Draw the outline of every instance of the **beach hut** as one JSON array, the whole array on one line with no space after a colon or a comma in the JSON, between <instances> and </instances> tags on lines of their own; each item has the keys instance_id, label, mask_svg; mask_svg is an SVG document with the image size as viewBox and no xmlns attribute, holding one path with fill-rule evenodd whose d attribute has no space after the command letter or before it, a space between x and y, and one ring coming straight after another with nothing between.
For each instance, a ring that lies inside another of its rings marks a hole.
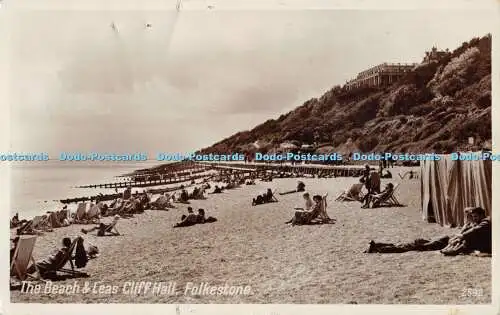
<instances>
[{"instance_id":1,"label":"beach hut","mask_svg":"<svg viewBox=\"0 0 500 315\"><path fill-rule=\"evenodd\" d=\"M464 208L479 206L485 209L488 215L491 216L492 206L492 163L488 160L478 160L466 161L452 160L452 155L440 155L440 161L423 161L421 165L421 189L422 211L423 219L428 222L435 222L443 226L455 227L464 225Z\"/></svg>"}]
</instances>

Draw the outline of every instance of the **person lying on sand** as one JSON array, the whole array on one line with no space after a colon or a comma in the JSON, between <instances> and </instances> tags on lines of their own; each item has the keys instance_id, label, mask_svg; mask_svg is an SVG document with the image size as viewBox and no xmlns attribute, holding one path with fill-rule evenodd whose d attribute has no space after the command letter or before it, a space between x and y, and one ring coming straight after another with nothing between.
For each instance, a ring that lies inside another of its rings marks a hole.
<instances>
[{"instance_id":1,"label":"person lying on sand","mask_svg":"<svg viewBox=\"0 0 500 315\"><path fill-rule=\"evenodd\" d=\"M86 234L95 230L98 230L97 235L98 236L106 236L106 233L116 236L120 235L120 234L116 228L116 225L120 217L119 215L115 215L113 221L109 224L107 224L101 223L90 229L86 230L87 229L82 229L81 232L85 234Z\"/></svg>"},{"instance_id":2,"label":"person lying on sand","mask_svg":"<svg viewBox=\"0 0 500 315\"><path fill-rule=\"evenodd\" d=\"M62 247L52 252L51 254L41 261L36 263L36 267L32 264L27 270L27 274L32 274L35 272L37 267L40 272L40 276L45 279L50 273L54 273L56 268L63 262L67 255L72 242L70 238L65 237L62 241Z\"/></svg>"},{"instance_id":3,"label":"person lying on sand","mask_svg":"<svg viewBox=\"0 0 500 315\"><path fill-rule=\"evenodd\" d=\"M372 240L368 248L364 253L399 253L411 251L435 251L440 250L441 253L448 256L454 256L460 254L468 254L476 252L491 254L492 244L492 238L491 219L486 216L486 211L480 207L473 208L465 208L466 217L470 217L470 223L465 225L457 235L451 237L446 236L430 240L418 239L411 243L396 244L386 243L378 243Z\"/></svg>"},{"instance_id":4,"label":"person lying on sand","mask_svg":"<svg viewBox=\"0 0 500 315\"><path fill-rule=\"evenodd\" d=\"M280 193L280 195L284 195L293 193L298 192L304 192L305 190L306 185L301 181L298 181L297 186L298 187L294 190L291 190L286 192Z\"/></svg>"},{"instance_id":5,"label":"person lying on sand","mask_svg":"<svg viewBox=\"0 0 500 315\"><path fill-rule=\"evenodd\" d=\"M292 226L297 225L302 225L310 223L311 221L315 219L321 214L322 208L322 197L319 195L314 195L313 198L314 204L311 210L302 210L296 211L293 218L285 223L286 224L292 223Z\"/></svg>"},{"instance_id":6,"label":"person lying on sand","mask_svg":"<svg viewBox=\"0 0 500 315\"><path fill-rule=\"evenodd\" d=\"M247 180L246 180L245 184L248 185L256 185L255 180L253 179L249 179Z\"/></svg>"},{"instance_id":7,"label":"person lying on sand","mask_svg":"<svg viewBox=\"0 0 500 315\"><path fill-rule=\"evenodd\" d=\"M364 199L364 203L361 208L370 208L370 204L371 204L371 208L375 208L379 205L382 200L384 200L392 194L394 190L394 186L392 183L388 183L383 191L377 194L370 193L366 195Z\"/></svg>"}]
</instances>

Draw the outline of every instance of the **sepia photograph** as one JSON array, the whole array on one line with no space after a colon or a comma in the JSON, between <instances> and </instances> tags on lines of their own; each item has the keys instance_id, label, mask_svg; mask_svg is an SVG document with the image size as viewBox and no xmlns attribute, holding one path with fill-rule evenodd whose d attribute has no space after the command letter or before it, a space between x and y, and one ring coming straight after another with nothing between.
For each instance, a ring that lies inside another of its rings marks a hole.
<instances>
[{"instance_id":1,"label":"sepia photograph","mask_svg":"<svg viewBox=\"0 0 500 315\"><path fill-rule=\"evenodd\" d=\"M488 305L492 303L492 167L500 158L492 149L492 51L496 13L479 10L285 10L222 10L215 1L171 0L160 10L120 10L103 7L99 10L17 9L10 15L9 72L10 147L0 151L0 163L10 165L10 303L74 304L117 303L162 304L294 304Z\"/></svg>"}]
</instances>

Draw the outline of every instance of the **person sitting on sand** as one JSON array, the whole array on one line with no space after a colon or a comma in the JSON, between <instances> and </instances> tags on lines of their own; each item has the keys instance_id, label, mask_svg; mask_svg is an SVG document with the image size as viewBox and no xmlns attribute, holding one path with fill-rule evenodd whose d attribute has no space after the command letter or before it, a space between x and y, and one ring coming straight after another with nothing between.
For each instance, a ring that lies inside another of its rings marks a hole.
<instances>
[{"instance_id":1,"label":"person sitting on sand","mask_svg":"<svg viewBox=\"0 0 500 315\"><path fill-rule=\"evenodd\" d=\"M405 178L409 173L409 179L414 179L412 178L416 177L413 171L414 170L410 170L410 171L405 172L402 177L400 173L398 173L398 174L401 179L405 179Z\"/></svg>"},{"instance_id":2,"label":"person sitting on sand","mask_svg":"<svg viewBox=\"0 0 500 315\"><path fill-rule=\"evenodd\" d=\"M199 194L199 188L197 187L195 187L189 197L192 199L197 199Z\"/></svg>"},{"instance_id":3,"label":"person sitting on sand","mask_svg":"<svg viewBox=\"0 0 500 315\"><path fill-rule=\"evenodd\" d=\"M47 257L41 261L36 263L36 267L32 264L27 270L27 274L32 274L38 269L42 278L46 278L50 273L54 273L56 268L60 267L60 265L66 258L69 251L70 245L71 247L72 242L70 238L65 237L62 241L63 247L54 251Z\"/></svg>"},{"instance_id":4,"label":"person sitting on sand","mask_svg":"<svg viewBox=\"0 0 500 315\"><path fill-rule=\"evenodd\" d=\"M319 195L314 195L313 198L314 204L311 210L300 210L295 212L294 217L290 220L285 223L287 224L291 223L293 225L291 226L297 225L301 225L310 223L311 221L315 219L321 214L322 210L322 205L321 205L323 198Z\"/></svg>"},{"instance_id":5,"label":"person sitting on sand","mask_svg":"<svg viewBox=\"0 0 500 315\"><path fill-rule=\"evenodd\" d=\"M184 227L194 225L199 222L200 219L198 215L194 214L192 207L188 207L187 212L188 210L188 214L186 215L182 215L181 220L181 222L177 223L173 226L174 228L179 227Z\"/></svg>"},{"instance_id":6,"label":"person sitting on sand","mask_svg":"<svg viewBox=\"0 0 500 315\"><path fill-rule=\"evenodd\" d=\"M81 230L82 233L86 234L95 230L98 230L97 235L98 236L106 236L106 232L114 236L116 236L120 235L120 234L116 228L116 225L120 217L119 215L115 215L113 221L109 224L107 224L101 223L94 227L88 230L84 229Z\"/></svg>"},{"instance_id":7,"label":"person sitting on sand","mask_svg":"<svg viewBox=\"0 0 500 315\"><path fill-rule=\"evenodd\" d=\"M457 235L451 237L449 236L440 237L432 240L418 239L411 243L398 244L384 243L378 243L372 240L368 249L364 253L399 253L411 251L434 251L439 250L442 254L450 256L461 254L469 254L476 251L478 252L491 254L492 246L492 236L491 219L487 217L484 209L480 207L465 208L466 217L470 215L471 223L465 225Z\"/></svg>"},{"instance_id":8,"label":"person sitting on sand","mask_svg":"<svg viewBox=\"0 0 500 315\"><path fill-rule=\"evenodd\" d=\"M217 219L211 216L210 215L207 219L205 216L205 210L201 208L199 209L198 210L197 219L197 223L199 224L212 223L217 221Z\"/></svg>"},{"instance_id":9,"label":"person sitting on sand","mask_svg":"<svg viewBox=\"0 0 500 315\"><path fill-rule=\"evenodd\" d=\"M180 196L178 200L178 202L185 203L187 203L189 198L189 195L186 189L183 189L181 192Z\"/></svg>"},{"instance_id":10,"label":"person sitting on sand","mask_svg":"<svg viewBox=\"0 0 500 315\"><path fill-rule=\"evenodd\" d=\"M259 195L251 201L253 206L262 204L272 202L274 201L274 197L273 193L271 189L268 189L267 192L261 195Z\"/></svg>"},{"instance_id":11,"label":"person sitting on sand","mask_svg":"<svg viewBox=\"0 0 500 315\"><path fill-rule=\"evenodd\" d=\"M164 194L159 196L156 200L152 202L150 208L153 210L168 210L168 208L175 208L175 207L171 202L171 197L168 193L164 193Z\"/></svg>"},{"instance_id":12,"label":"person sitting on sand","mask_svg":"<svg viewBox=\"0 0 500 315\"><path fill-rule=\"evenodd\" d=\"M123 200L127 200L131 197L132 193L132 189L130 186L126 188L123 193L122 198Z\"/></svg>"},{"instance_id":13,"label":"person sitting on sand","mask_svg":"<svg viewBox=\"0 0 500 315\"><path fill-rule=\"evenodd\" d=\"M15 228L15 227L19 226L20 222L19 220L19 216L17 212L12 218L10 222L10 228Z\"/></svg>"}]
</instances>

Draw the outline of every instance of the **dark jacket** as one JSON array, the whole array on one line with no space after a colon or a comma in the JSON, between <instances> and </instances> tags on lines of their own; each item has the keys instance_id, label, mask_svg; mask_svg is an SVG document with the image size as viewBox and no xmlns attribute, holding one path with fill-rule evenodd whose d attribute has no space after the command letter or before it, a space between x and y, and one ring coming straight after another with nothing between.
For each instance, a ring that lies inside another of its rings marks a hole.
<instances>
[{"instance_id":1,"label":"dark jacket","mask_svg":"<svg viewBox=\"0 0 500 315\"><path fill-rule=\"evenodd\" d=\"M478 223L480 224L474 225L462 232L463 239L466 241L467 246L469 250L477 250L482 252L491 253L492 243L492 237L491 220L488 216Z\"/></svg>"}]
</instances>

